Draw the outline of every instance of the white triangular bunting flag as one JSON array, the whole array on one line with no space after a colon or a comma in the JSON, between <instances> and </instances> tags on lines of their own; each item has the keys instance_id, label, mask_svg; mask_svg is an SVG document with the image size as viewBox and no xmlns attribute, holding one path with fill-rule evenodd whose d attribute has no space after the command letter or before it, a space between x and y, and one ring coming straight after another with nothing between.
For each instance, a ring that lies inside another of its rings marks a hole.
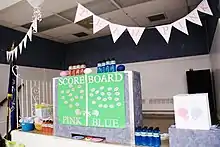
<instances>
[{"instance_id":1,"label":"white triangular bunting flag","mask_svg":"<svg viewBox=\"0 0 220 147\"><path fill-rule=\"evenodd\" d=\"M121 25L111 23L109 24L110 28L110 29L114 43L116 42L126 29L126 27Z\"/></svg>"},{"instance_id":2,"label":"white triangular bunting flag","mask_svg":"<svg viewBox=\"0 0 220 147\"><path fill-rule=\"evenodd\" d=\"M14 51L10 51L11 57L10 58L12 62L14 59Z\"/></svg>"},{"instance_id":3,"label":"white triangular bunting flag","mask_svg":"<svg viewBox=\"0 0 220 147\"><path fill-rule=\"evenodd\" d=\"M127 27L127 29L129 33L136 45L138 44L144 32L145 28L143 27Z\"/></svg>"},{"instance_id":4,"label":"white triangular bunting flag","mask_svg":"<svg viewBox=\"0 0 220 147\"><path fill-rule=\"evenodd\" d=\"M30 28L27 33L28 38L29 36L30 41L32 41L32 28Z\"/></svg>"},{"instance_id":5,"label":"white triangular bunting flag","mask_svg":"<svg viewBox=\"0 0 220 147\"><path fill-rule=\"evenodd\" d=\"M93 13L86 8L80 4L78 2L78 6L77 9L74 23L76 23L89 17L93 15Z\"/></svg>"},{"instance_id":6,"label":"white triangular bunting flag","mask_svg":"<svg viewBox=\"0 0 220 147\"><path fill-rule=\"evenodd\" d=\"M20 55L22 53L23 45L23 41L21 41L19 45Z\"/></svg>"},{"instance_id":7,"label":"white triangular bunting flag","mask_svg":"<svg viewBox=\"0 0 220 147\"><path fill-rule=\"evenodd\" d=\"M9 53L10 52L6 51L6 58L8 62L9 60Z\"/></svg>"},{"instance_id":8,"label":"white triangular bunting flag","mask_svg":"<svg viewBox=\"0 0 220 147\"><path fill-rule=\"evenodd\" d=\"M17 51L18 53L17 47L12 51L14 51L15 59L17 59Z\"/></svg>"},{"instance_id":9,"label":"white triangular bunting flag","mask_svg":"<svg viewBox=\"0 0 220 147\"><path fill-rule=\"evenodd\" d=\"M210 8L207 0L203 0L197 7L197 10L206 14L208 14L212 16L213 16L213 14Z\"/></svg>"},{"instance_id":10,"label":"white triangular bunting flag","mask_svg":"<svg viewBox=\"0 0 220 147\"><path fill-rule=\"evenodd\" d=\"M26 48L27 42L27 36L26 34L22 41L24 44L24 48Z\"/></svg>"},{"instance_id":11,"label":"white triangular bunting flag","mask_svg":"<svg viewBox=\"0 0 220 147\"><path fill-rule=\"evenodd\" d=\"M35 32L36 34L38 30L37 29L37 19L34 19L32 25L34 34Z\"/></svg>"},{"instance_id":12,"label":"white triangular bunting flag","mask_svg":"<svg viewBox=\"0 0 220 147\"><path fill-rule=\"evenodd\" d=\"M189 35L188 30L186 23L186 19L185 18L181 18L183 19L180 19L176 21L172 24L173 26L174 27L180 31L188 35Z\"/></svg>"},{"instance_id":13,"label":"white triangular bunting flag","mask_svg":"<svg viewBox=\"0 0 220 147\"><path fill-rule=\"evenodd\" d=\"M10 50L8 53L8 61L10 61L12 56L12 52Z\"/></svg>"},{"instance_id":14,"label":"white triangular bunting flag","mask_svg":"<svg viewBox=\"0 0 220 147\"><path fill-rule=\"evenodd\" d=\"M94 34L106 27L108 24L109 26L109 22L106 20L99 17L95 15L93 15L93 34Z\"/></svg>"},{"instance_id":15,"label":"white triangular bunting flag","mask_svg":"<svg viewBox=\"0 0 220 147\"><path fill-rule=\"evenodd\" d=\"M191 22L198 25L202 26L202 24L198 13L197 9L194 9L193 11L188 14L185 18Z\"/></svg>"},{"instance_id":16,"label":"white triangular bunting flag","mask_svg":"<svg viewBox=\"0 0 220 147\"><path fill-rule=\"evenodd\" d=\"M170 24L168 25L156 26L156 28L163 37L168 44L169 42L169 41L172 29L172 24Z\"/></svg>"}]
</instances>

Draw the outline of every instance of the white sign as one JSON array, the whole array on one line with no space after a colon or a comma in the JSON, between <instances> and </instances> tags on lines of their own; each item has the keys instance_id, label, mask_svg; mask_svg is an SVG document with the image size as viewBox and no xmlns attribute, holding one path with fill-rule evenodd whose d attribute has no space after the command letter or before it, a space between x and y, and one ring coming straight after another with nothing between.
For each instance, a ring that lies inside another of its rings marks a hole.
<instances>
[{"instance_id":1,"label":"white sign","mask_svg":"<svg viewBox=\"0 0 220 147\"><path fill-rule=\"evenodd\" d=\"M188 94L184 95L178 95L173 97L174 99L174 104L175 120L176 128L183 129L203 130L209 130L211 126L211 121L209 105L208 94Z\"/></svg>"}]
</instances>

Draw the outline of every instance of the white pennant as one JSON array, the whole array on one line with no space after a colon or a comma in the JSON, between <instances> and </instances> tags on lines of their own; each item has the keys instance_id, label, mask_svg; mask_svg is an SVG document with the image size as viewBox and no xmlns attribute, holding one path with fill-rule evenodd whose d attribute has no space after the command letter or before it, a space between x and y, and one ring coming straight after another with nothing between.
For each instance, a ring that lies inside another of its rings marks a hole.
<instances>
[{"instance_id":1,"label":"white pennant","mask_svg":"<svg viewBox=\"0 0 220 147\"><path fill-rule=\"evenodd\" d=\"M24 48L26 48L27 42L27 36L26 34L22 41L23 43L24 41Z\"/></svg>"},{"instance_id":2,"label":"white pennant","mask_svg":"<svg viewBox=\"0 0 220 147\"><path fill-rule=\"evenodd\" d=\"M94 34L106 27L108 24L109 26L109 22L106 20L99 17L95 15L93 15L93 34Z\"/></svg>"},{"instance_id":3,"label":"white pennant","mask_svg":"<svg viewBox=\"0 0 220 147\"><path fill-rule=\"evenodd\" d=\"M176 21L172 24L173 26L174 27L180 31L188 35L189 35L188 30L186 23L186 19L185 18L181 18L183 19L180 19Z\"/></svg>"},{"instance_id":4,"label":"white pennant","mask_svg":"<svg viewBox=\"0 0 220 147\"><path fill-rule=\"evenodd\" d=\"M207 0L203 0L197 7L198 12L199 11L210 15L213 16L213 14L210 8Z\"/></svg>"},{"instance_id":5,"label":"white pennant","mask_svg":"<svg viewBox=\"0 0 220 147\"><path fill-rule=\"evenodd\" d=\"M38 32L37 25L37 21L36 17L33 21L32 25L34 33L37 33Z\"/></svg>"},{"instance_id":6,"label":"white pennant","mask_svg":"<svg viewBox=\"0 0 220 147\"><path fill-rule=\"evenodd\" d=\"M121 25L111 23L109 24L110 28L110 29L114 43L116 42L126 29L126 27Z\"/></svg>"},{"instance_id":7,"label":"white pennant","mask_svg":"<svg viewBox=\"0 0 220 147\"><path fill-rule=\"evenodd\" d=\"M9 61L12 60L13 62L13 52L11 51L9 51Z\"/></svg>"},{"instance_id":8,"label":"white pennant","mask_svg":"<svg viewBox=\"0 0 220 147\"><path fill-rule=\"evenodd\" d=\"M22 53L23 45L23 41L21 41L19 45L20 55Z\"/></svg>"},{"instance_id":9,"label":"white pennant","mask_svg":"<svg viewBox=\"0 0 220 147\"><path fill-rule=\"evenodd\" d=\"M16 60L17 58L17 51L18 53L17 47L13 50L15 57Z\"/></svg>"},{"instance_id":10,"label":"white pennant","mask_svg":"<svg viewBox=\"0 0 220 147\"><path fill-rule=\"evenodd\" d=\"M191 22L198 25L202 26L202 24L198 13L197 9L194 9L193 11L188 14L185 18Z\"/></svg>"},{"instance_id":11,"label":"white pennant","mask_svg":"<svg viewBox=\"0 0 220 147\"><path fill-rule=\"evenodd\" d=\"M143 27L127 27L127 29L129 33L136 45L138 44L145 30L145 28Z\"/></svg>"},{"instance_id":12,"label":"white pennant","mask_svg":"<svg viewBox=\"0 0 220 147\"><path fill-rule=\"evenodd\" d=\"M172 29L172 24L167 24L169 25L156 26L156 28L163 37L168 44L169 42L169 41Z\"/></svg>"},{"instance_id":13,"label":"white pennant","mask_svg":"<svg viewBox=\"0 0 220 147\"><path fill-rule=\"evenodd\" d=\"M6 51L6 58L8 62L9 60L9 53L10 52Z\"/></svg>"},{"instance_id":14,"label":"white pennant","mask_svg":"<svg viewBox=\"0 0 220 147\"><path fill-rule=\"evenodd\" d=\"M14 59L14 51L10 51L10 58L12 62Z\"/></svg>"},{"instance_id":15,"label":"white pennant","mask_svg":"<svg viewBox=\"0 0 220 147\"><path fill-rule=\"evenodd\" d=\"M86 8L80 4L78 2L78 6L77 9L74 23L76 23L89 17L93 15L93 13Z\"/></svg>"},{"instance_id":16,"label":"white pennant","mask_svg":"<svg viewBox=\"0 0 220 147\"><path fill-rule=\"evenodd\" d=\"M27 33L28 38L29 36L30 41L32 41L32 28L30 28Z\"/></svg>"}]
</instances>

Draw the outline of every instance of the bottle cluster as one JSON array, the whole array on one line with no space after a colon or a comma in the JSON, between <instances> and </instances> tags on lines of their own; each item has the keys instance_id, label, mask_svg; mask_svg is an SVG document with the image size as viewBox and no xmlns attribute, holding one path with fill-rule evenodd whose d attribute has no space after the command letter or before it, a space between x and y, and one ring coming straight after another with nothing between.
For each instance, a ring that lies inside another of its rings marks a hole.
<instances>
[{"instance_id":1,"label":"bottle cluster","mask_svg":"<svg viewBox=\"0 0 220 147\"><path fill-rule=\"evenodd\" d=\"M109 59L107 60L106 60L98 62L97 67L97 73L101 73L116 72L117 71L116 67L116 63L115 59L110 59L112 60Z\"/></svg>"},{"instance_id":2,"label":"bottle cluster","mask_svg":"<svg viewBox=\"0 0 220 147\"><path fill-rule=\"evenodd\" d=\"M159 127L153 128L154 127L149 127L149 128L145 126L146 127L137 127L135 130L135 144L138 146L146 146L155 147L159 147L161 146L160 131Z\"/></svg>"},{"instance_id":3,"label":"bottle cluster","mask_svg":"<svg viewBox=\"0 0 220 147\"><path fill-rule=\"evenodd\" d=\"M84 74L84 70L86 69L86 65L84 64L80 65L69 66L69 71L68 76L73 76L80 75Z\"/></svg>"}]
</instances>

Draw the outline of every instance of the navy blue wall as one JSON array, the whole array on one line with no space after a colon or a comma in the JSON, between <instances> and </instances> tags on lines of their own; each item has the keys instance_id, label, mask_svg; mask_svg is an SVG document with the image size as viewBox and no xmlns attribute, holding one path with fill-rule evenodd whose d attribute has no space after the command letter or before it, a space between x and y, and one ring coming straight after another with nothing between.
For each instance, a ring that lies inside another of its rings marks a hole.
<instances>
[{"instance_id":1,"label":"navy blue wall","mask_svg":"<svg viewBox=\"0 0 220 147\"><path fill-rule=\"evenodd\" d=\"M33 37L33 41L30 43L28 40L27 49L24 49L22 55L18 56L17 64L20 65L26 66L37 67L55 69L63 69L63 68L65 64L65 50L66 46L64 44L58 43L37 37ZM5 50L10 47L11 47L12 42L14 41L18 44L22 40L25 35L26 34L0 26L0 63L8 64L6 62L6 55Z\"/></svg>"},{"instance_id":2,"label":"navy blue wall","mask_svg":"<svg viewBox=\"0 0 220 147\"><path fill-rule=\"evenodd\" d=\"M206 26L207 31L206 29L207 33L207 41L209 49L211 49L212 42L216 28L219 17L220 17L220 13L218 9L219 1L220 0L208 0L209 2L209 4L211 8L214 15L215 16L206 16L205 22L207 27Z\"/></svg>"},{"instance_id":3,"label":"navy blue wall","mask_svg":"<svg viewBox=\"0 0 220 147\"><path fill-rule=\"evenodd\" d=\"M163 59L179 57L188 56L208 54L209 53L208 48L206 34L206 28L198 26L189 22L188 21L188 26L190 35L188 36L175 29L172 30L172 33L170 41L168 45L156 29L152 29L146 30L140 41L138 46L135 45L132 40L128 33L124 33L116 43L114 44L112 40L111 36L103 37L91 40L70 44L66 56L66 66L73 64L81 63L85 62L89 66L95 66L98 61L102 59L112 58L115 57L118 63L126 63L144 61Z\"/></svg>"}]
</instances>

